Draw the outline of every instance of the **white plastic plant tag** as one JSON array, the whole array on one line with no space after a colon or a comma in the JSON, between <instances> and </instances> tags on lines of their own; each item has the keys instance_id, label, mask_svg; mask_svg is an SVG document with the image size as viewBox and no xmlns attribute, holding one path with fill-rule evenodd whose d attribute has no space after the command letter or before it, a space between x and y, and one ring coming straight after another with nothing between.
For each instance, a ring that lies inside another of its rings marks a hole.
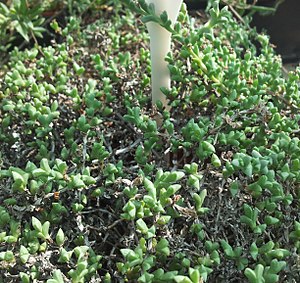
<instances>
[{"instance_id":1,"label":"white plastic plant tag","mask_svg":"<svg viewBox=\"0 0 300 283\"><path fill-rule=\"evenodd\" d=\"M164 28L158 24L154 22L147 22L146 25L149 32L150 38L151 67L152 95L152 104L154 105L159 99L168 110L166 98L159 88L164 87L169 89L171 84L170 73L168 69L168 65L165 61L165 57L170 50L171 44L171 33ZM173 25L176 21L180 10L181 5L183 1L181 0L146 0L147 5L154 4L155 12L158 16L162 14L166 10L168 17L171 21Z\"/></svg>"}]
</instances>

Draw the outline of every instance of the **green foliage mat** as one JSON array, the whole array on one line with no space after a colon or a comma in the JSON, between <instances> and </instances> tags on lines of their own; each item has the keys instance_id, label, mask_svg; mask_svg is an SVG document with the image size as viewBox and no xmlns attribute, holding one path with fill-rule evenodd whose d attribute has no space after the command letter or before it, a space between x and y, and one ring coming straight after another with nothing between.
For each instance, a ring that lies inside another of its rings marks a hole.
<instances>
[{"instance_id":1,"label":"green foliage mat","mask_svg":"<svg viewBox=\"0 0 300 283\"><path fill-rule=\"evenodd\" d=\"M160 106L152 107L150 100L150 64L147 35L144 26L138 17L116 1L113 9L107 8L93 23L83 27L79 19L70 18L68 26L61 30L53 23L53 27L65 38L64 43L43 48L12 52L6 69L0 80L0 282L254 282L300 282L299 263L300 232L299 213L300 154L299 131L299 69L284 76L280 57L275 54L266 35L259 34L249 27L249 18L245 17L242 22L225 9L213 7L205 24L189 16L183 6L178 23L174 28L172 53L167 58L172 78L172 90L164 90L172 107L170 112L163 111Z\"/></svg>"}]
</instances>

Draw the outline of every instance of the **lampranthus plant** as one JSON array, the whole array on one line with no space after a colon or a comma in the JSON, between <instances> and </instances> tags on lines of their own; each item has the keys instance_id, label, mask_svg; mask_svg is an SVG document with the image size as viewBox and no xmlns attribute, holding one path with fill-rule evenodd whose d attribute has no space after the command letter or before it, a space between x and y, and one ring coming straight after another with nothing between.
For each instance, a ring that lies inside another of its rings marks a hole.
<instances>
[{"instance_id":1,"label":"lampranthus plant","mask_svg":"<svg viewBox=\"0 0 300 283\"><path fill-rule=\"evenodd\" d=\"M220 8L217 2L212 3L206 20L190 17L183 3L178 16L178 20L170 30L172 37L171 52L165 57L171 77L171 87L162 90L172 107L169 112L157 107L163 121L158 125L151 103L151 67L148 32L140 17L152 16L152 20L168 27L159 16L151 14L144 1L115 1L112 7L101 1L99 13L87 18L83 13L81 19L71 16L64 28L53 21L52 26L65 39L59 44L20 51L15 48L9 55L7 68L0 72L0 139L1 143L0 168L0 282L187 282L298 282L300 278L298 266L300 232L298 216L300 154L299 133L299 68L288 74L283 74L281 59L270 44L268 36L249 27L250 17L246 16L241 21L225 7Z\"/></svg>"}]
</instances>

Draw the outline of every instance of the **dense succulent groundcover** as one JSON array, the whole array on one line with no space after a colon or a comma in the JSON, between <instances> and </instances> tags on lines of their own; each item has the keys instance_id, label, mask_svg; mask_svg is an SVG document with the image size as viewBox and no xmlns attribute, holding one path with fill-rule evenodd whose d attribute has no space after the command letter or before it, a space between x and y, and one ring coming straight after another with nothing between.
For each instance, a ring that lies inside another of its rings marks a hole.
<instances>
[{"instance_id":1,"label":"dense succulent groundcover","mask_svg":"<svg viewBox=\"0 0 300 283\"><path fill-rule=\"evenodd\" d=\"M240 18L216 4L211 7L205 24L189 15L183 5L177 23L174 28L172 53L167 57L172 78L172 89L164 91L172 106L170 111L164 111L159 104L153 108L150 96L150 54L148 48L148 36L138 14L116 0L113 6L105 6L89 24L71 16L65 29L52 22L52 28L63 37L62 43L23 51L13 50L6 67L0 72L0 170L0 282L248 282L253 283L296 282L300 280L299 260L300 236L299 207L300 161L299 122L299 69L284 75L280 57L276 55L266 35L258 33L249 27L250 18Z\"/></svg>"}]
</instances>

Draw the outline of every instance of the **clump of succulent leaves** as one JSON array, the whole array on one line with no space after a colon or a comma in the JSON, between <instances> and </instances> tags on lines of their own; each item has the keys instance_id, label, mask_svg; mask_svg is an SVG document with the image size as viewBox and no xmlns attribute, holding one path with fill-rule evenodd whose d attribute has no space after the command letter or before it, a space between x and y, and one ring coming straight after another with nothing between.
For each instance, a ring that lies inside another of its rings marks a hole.
<instances>
[{"instance_id":1,"label":"clump of succulent leaves","mask_svg":"<svg viewBox=\"0 0 300 283\"><path fill-rule=\"evenodd\" d=\"M55 37L55 33L47 28L52 20L55 19L55 22L65 22L62 15L75 16L75 15L79 16L85 13L91 13L92 10L99 10L104 5L111 4L111 0L77 0L79 1L67 0L63 1L53 0L42 1L38 0L14 0L10 1L0 1L0 61L7 61L6 53L15 46L22 48L29 46L32 43L39 44L39 42L44 45L50 43L50 39Z\"/></svg>"},{"instance_id":2,"label":"clump of succulent leaves","mask_svg":"<svg viewBox=\"0 0 300 283\"><path fill-rule=\"evenodd\" d=\"M299 68L287 74L283 73L281 59L272 48L267 35L257 33L249 24L251 19L245 15L242 21L226 8L213 3L206 22L190 16L183 5L177 22L174 27L172 51L167 57L172 80L172 90L163 90L169 101L172 110L166 111L158 105L154 112L150 96L150 57L147 34L139 16L151 16L151 8L143 2L113 1L113 7L105 7L87 24L82 24L84 18L69 17L67 26L61 27L53 21L51 27L64 38L62 43L20 51L16 49L10 53L6 71L1 71L0 88L0 282L248 282L253 283L296 282L300 281L299 260L300 237L299 202L300 165L299 120ZM156 17L151 17L167 26L169 21ZM161 115L162 123L158 124L156 118L157 112Z\"/></svg>"}]
</instances>

